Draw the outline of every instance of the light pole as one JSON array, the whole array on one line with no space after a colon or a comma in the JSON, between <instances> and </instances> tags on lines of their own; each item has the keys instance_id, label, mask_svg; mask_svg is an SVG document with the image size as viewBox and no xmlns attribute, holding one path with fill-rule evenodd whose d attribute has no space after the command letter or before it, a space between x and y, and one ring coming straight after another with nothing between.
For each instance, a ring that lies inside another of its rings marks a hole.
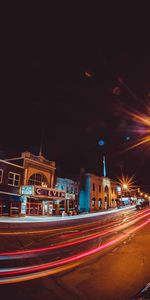
<instances>
[{"instance_id":1,"label":"light pole","mask_svg":"<svg viewBox=\"0 0 150 300\"><path fill-rule=\"evenodd\" d=\"M103 172L102 170L103 177L106 177L106 173L107 175L106 170L106 159L104 154L103 156ZM98 145L101 147L103 147L105 144L104 139L103 141L102 139L98 141Z\"/></svg>"}]
</instances>

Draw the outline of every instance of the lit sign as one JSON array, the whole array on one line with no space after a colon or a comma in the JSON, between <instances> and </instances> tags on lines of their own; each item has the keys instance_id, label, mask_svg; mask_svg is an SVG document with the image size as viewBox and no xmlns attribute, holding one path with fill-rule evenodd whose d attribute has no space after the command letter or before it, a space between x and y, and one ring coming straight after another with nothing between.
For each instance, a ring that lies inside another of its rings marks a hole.
<instances>
[{"instance_id":1,"label":"lit sign","mask_svg":"<svg viewBox=\"0 0 150 300\"><path fill-rule=\"evenodd\" d=\"M34 193L34 187L29 185L30 186L22 186L21 189L21 194L24 195L33 195Z\"/></svg>"},{"instance_id":2,"label":"lit sign","mask_svg":"<svg viewBox=\"0 0 150 300\"><path fill-rule=\"evenodd\" d=\"M66 193L63 191L58 190L54 189L40 187L34 186L22 186L21 191L22 195L26 195L39 196L44 196L53 198L57 197L55 198L62 198L66 199L65 198Z\"/></svg>"},{"instance_id":3,"label":"lit sign","mask_svg":"<svg viewBox=\"0 0 150 300\"><path fill-rule=\"evenodd\" d=\"M66 193L66 199L73 200L75 200L75 194L72 194Z\"/></svg>"},{"instance_id":4,"label":"lit sign","mask_svg":"<svg viewBox=\"0 0 150 300\"><path fill-rule=\"evenodd\" d=\"M65 198L65 192L59 191L60 190L50 189L44 189L39 187L35 187L35 193L36 195L47 196L53 198L57 197L58 198Z\"/></svg>"},{"instance_id":5,"label":"lit sign","mask_svg":"<svg viewBox=\"0 0 150 300\"><path fill-rule=\"evenodd\" d=\"M120 192L121 192L121 187L119 186L117 186L117 191Z\"/></svg>"}]
</instances>

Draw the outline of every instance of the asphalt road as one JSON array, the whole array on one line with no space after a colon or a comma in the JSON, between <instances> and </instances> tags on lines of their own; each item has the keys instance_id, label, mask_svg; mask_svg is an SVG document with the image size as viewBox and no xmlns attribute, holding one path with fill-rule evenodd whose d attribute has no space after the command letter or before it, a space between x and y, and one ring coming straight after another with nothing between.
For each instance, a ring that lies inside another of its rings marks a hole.
<instances>
[{"instance_id":1,"label":"asphalt road","mask_svg":"<svg viewBox=\"0 0 150 300\"><path fill-rule=\"evenodd\" d=\"M115 275L118 271L120 267L117 262L114 271L110 272L111 266L115 262L110 260L110 254L114 257L117 253L115 249L120 249L128 244L129 248L138 234L142 232L147 233L147 228L150 227L150 209L146 209L139 211L133 209L108 216L94 217L89 219L66 221L49 225L45 224L39 225L33 228L30 223L30 227L21 225L17 227L12 225L8 227L0 228L0 291L5 297L1 299L29 299L116 299L128 299L129 293L128 287L126 284L130 277L125 279L124 274L132 262L128 256L125 266L125 270L121 269L120 280L124 279L124 289L118 291L113 288L112 282L115 281ZM134 287L132 296L138 291L139 285L139 280L138 285ZM97 281L97 276L101 278L103 283ZM135 273L139 265L135 265ZM93 286L90 285L93 280ZM91 287L92 292L88 289ZM101 294L98 293L100 288ZM110 261L110 265L108 265L108 261Z\"/></svg>"}]
</instances>

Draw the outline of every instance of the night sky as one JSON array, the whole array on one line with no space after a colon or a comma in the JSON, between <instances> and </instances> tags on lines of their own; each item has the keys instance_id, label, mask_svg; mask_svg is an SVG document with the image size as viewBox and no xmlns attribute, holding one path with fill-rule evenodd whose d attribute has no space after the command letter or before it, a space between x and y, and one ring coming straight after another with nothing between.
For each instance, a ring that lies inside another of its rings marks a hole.
<instances>
[{"instance_id":1,"label":"night sky","mask_svg":"<svg viewBox=\"0 0 150 300\"><path fill-rule=\"evenodd\" d=\"M109 4L100 7L83 5L78 7L68 6L48 7L20 8L19 18L17 13L12 15L10 7L3 25L1 68L2 75L1 90L1 158L19 156L21 151L28 150L38 155L41 139L41 132L43 132L43 154L47 159L56 161L57 171L58 176L68 176L79 173L82 167L88 172L92 172L101 175L102 155L106 154L108 176L114 179L122 173L131 175L135 174L135 178L138 184L145 185L145 190L150 190L149 176L150 162L150 157L145 155L141 148L130 151L123 151L127 148L128 136L132 140L138 138L129 131L134 124L126 118L120 107L125 106L129 109L145 110L144 103L150 100L150 42L149 35L150 27L148 7L133 5ZM98 146L98 142L101 138L106 144L102 147ZM122 78L125 85L121 84L117 78Z\"/></svg>"}]
</instances>

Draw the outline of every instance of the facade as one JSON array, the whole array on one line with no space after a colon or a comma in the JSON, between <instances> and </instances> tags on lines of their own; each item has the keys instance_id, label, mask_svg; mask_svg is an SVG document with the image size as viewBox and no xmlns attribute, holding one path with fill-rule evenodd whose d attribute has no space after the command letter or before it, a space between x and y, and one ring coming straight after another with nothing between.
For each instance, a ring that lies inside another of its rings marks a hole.
<instances>
[{"instance_id":1,"label":"facade","mask_svg":"<svg viewBox=\"0 0 150 300\"><path fill-rule=\"evenodd\" d=\"M24 168L24 167L4 160L0 160L0 215L3 216L20 216L22 213L22 205L20 191L20 187L23 182Z\"/></svg>"},{"instance_id":2,"label":"facade","mask_svg":"<svg viewBox=\"0 0 150 300\"><path fill-rule=\"evenodd\" d=\"M23 181L20 191L21 196L21 200L24 204L24 215L35 215L33 216L43 215L41 216L48 215L59 214L59 206L60 202L65 202L65 192L61 190L62 191L54 189L55 171L56 167L55 166L55 162L46 160L42 155L37 156L32 154L29 152L22 152L21 157L9 159L10 162L16 163L20 165L24 168Z\"/></svg>"},{"instance_id":3,"label":"facade","mask_svg":"<svg viewBox=\"0 0 150 300\"><path fill-rule=\"evenodd\" d=\"M79 183L70 179L57 177L56 179L56 183L55 188L59 190L63 190L65 193L65 198L66 198L64 210L66 210L64 211L71 214L72 213L78 212L79 193Z\"/></svg>"},{"instance_id":4,"label":"facade","mask_svg":"<svg viewBox=\"0 0 150 300\"><path fill-rule=\"evenodd\" d=\"M53 215L60 215L64 212L72 212L77 210L78 194L78 187L77 183L69 179L59 178L55 179L55 172L56 168L55 166L55 162L46 160L42 155L37 156L32 154L29 152L23 152L20 157L7 160L9 163L18 164L23 170L22 183L20 187L20 200L22 204L22 215L32 215L36 216Z\"/></svg>"},{"instance_id":5,"label":"facade","mask_svg":"<svg viewBox=\"0 0 150 300\"><path fill-rule=\"evenodd\" d=\"M115 207L116 205L116 200L118 196L117 191L117 186L118 186L117 182L116 182L112 180L107 177L100 177L93 174L87 173L81 175L80 190L79 202L80 208L80 212L91 212L98 211L101 209L106 209L109 207Z\"/></svg>"}]
</instances>

